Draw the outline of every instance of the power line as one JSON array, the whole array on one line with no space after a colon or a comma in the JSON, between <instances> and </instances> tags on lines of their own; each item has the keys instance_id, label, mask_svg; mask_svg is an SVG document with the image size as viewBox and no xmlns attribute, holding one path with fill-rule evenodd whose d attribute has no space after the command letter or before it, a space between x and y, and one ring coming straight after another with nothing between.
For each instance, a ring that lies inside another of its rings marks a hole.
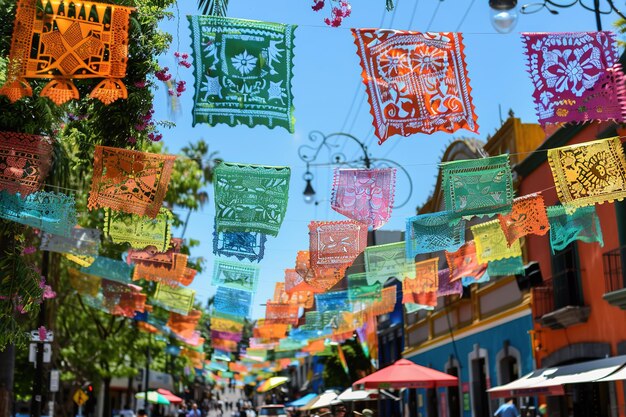
<instances>
[{"instance_id":1,"label":"power line","mask_svg":"<svg viewBox=\"0 0 626 417\"><path fill-rule=\"evenodd\" d=\"M462 18L455 31L458 32L466 19L475 2L475 0L471 0L471 1Z\"/></svg>"},{"instance_id":2,"label":"power line","mask_svg":"<svg viewBox=\"0 0 626 417\"><path fill-rule=\"evenodd\" d=\"M427 32L429 31L435 19L440 7L443 0L440 0L437 4L435 9L427 26L426 31Z\"/></svg>"}]
</instances>

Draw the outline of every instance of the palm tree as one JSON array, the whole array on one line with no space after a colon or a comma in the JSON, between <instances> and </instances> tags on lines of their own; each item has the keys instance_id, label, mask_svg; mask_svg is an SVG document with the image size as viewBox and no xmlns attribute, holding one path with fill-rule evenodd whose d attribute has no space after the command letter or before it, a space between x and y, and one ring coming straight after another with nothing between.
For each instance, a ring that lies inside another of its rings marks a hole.
<instances>
[{"instance_id":1,"label":"palm tree","mask_svg":"<svg viewBox=\"0 0 626 417\"><path fill-rule=\"evenodd\" d=\"M205 15L226 16L226 12L228 7L229 0L198 0L198 8L204 16Z\"/></svg>"}]
</instances>

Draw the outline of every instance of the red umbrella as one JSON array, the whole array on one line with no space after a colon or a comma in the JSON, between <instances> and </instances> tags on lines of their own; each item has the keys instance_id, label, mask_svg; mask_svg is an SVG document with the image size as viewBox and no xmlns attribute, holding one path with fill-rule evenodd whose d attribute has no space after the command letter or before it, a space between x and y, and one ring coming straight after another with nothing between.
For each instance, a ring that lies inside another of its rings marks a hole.
<instances>
[{"instance_id":1,"label":"red umbrella","mask_svg":"<svg viewBox=\"0 0 626 417\"><path fill-rule=\"evenodd\" d=\"M398 388L428 388L452 386L458 385L458 378L454 376L432 369L418 365L406 359L401 359L392 364L355 382L352 387L359 387L379 389Z\"/></svg>"},{"instance_id":2,"label":"red umbrella","mask_svg":"<svg viewBox=\"0 0 626 417\"><path fill-rule=\"evenodd\" d=\"M184 402L183 401L183 399L175 395L170 391L165 389L157 389L157 392L162 395L170 401L170 403L175 404Z\"/></svg>"}]
</instances>

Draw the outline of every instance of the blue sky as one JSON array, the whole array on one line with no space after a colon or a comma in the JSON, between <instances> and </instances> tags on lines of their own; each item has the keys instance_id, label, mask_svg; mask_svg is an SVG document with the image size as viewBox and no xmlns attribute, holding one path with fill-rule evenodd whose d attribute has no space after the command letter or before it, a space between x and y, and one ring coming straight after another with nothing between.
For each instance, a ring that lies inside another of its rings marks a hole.
<instances>
[{"instance_id":1,"label":"blue sky","mask_svg":"<svg viewBox=\"0 0 626 417\"><path fill-rule=\"evenodd\" d=\"M513 34L500 35L490 26L488 0L397 0L396 12L385 11L385 0L352 0L352 16L346 19L340 28L329 28L322 22L329 12L328 0L326 9L317 13L311 10L312 0L230 0L229 17L296 24L294 76L292 90L294 95L296 123L294 135L281 128L271 129L264 127L192 125L193 81L192 70L181 67L178 71L179 78L186 81L188 90L181 97L179 113L174 117L169 114L166 91L162 88L156 92L155 108L157 120L173 120L177 127L163 131L165 144L170 152L176 152L187 143L203 138L225 161L291 167L292 171L289 205L284 223L277 238L268 238L265 257L261 262L260 284L253 303L252 318L263 317L265 308L259 306L272 296L275 282L283 280L283 269L293 267L297 251L308 249L308 223L312 220L340 220L345 218L329 208L333 167L324 166L312 169L319 205L306 205L303 200L305 164L298 158L298 147L307 143L308 134L315 129L325 133L347 132L366 142L373 157L392 159L404 166L412 177L414 188L409 203L393 212L393 217L382 230L403 230L406 219L426 200L434 185L438 161L447 144L456 137L474 137L483 140L500 126L500 107L504 120L510 108L525 122L537 122L531 97L532 87L527 73L519 32L526 31L550 32L596 30L594 15L577 5L554 16L546 11L531 15L521 15ZM372 121L350 27L370 28L375 27L420 31L458 31L463 33L467 66L479 125L479 135L462 130L454 134L414 135L407 138L395 136L379 146L372 132ZM205 300L216 291L210 284L213 265L212 240L214 209L212 188L210 188L211 201L203 211L192 213L186 236L203 242L191 254L207 259L206 271L197 276L192 286L200 300ZM174 52L190 53L190 35L186 15L198 14L195 0L180 1L175 19L163 22L161 27L174 35L171 51L160 58L160 63L174 71ZM407 195L407 183L399 173L396 197L403 200ZM350 142L343 150L349 159L361 154ZM604 29L611 29L616 16L603 16ZM328 162L328 157L322 153L318 162Z\"/></svg>"}]
</instances>

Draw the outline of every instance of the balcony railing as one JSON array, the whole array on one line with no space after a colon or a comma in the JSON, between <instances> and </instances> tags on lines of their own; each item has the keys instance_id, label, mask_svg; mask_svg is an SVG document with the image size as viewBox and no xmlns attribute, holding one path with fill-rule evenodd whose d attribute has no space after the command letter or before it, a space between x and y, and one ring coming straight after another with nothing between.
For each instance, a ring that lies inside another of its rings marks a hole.
<instances>
[{"instance_id":1,"label":"balcony railing","mask_svg":"<svg viewBox=\"0 0 626 417\"><path fill-rule=\"evenodd\" d=\"M555 274L552 278L544 280L544 285L533 288L534 318L539 319L545 315L563 308L570 306L583 306L583 299L579 282L578 271L574 269L568 269Z\"/></svg>"},{"instance_id":2,"label":"balcony railing","mask_svg":"<svg viewBox=\"0 0 626 417\"><path fill-rule=\"evenodd\" d=\"M626 246L612 250L603 254L603 258L605 281L605 292L608 293L624 289L624 279L622 262L622 254L626 257Z\"/></svg>"},{"instance_id":3,"label":"balcony railing","mask_svg":"<svg viewBox=\"0 0 626 417\"><path fill-rule=\"evenodd\" d=\"M554 311L554 294L553 287L551 279L547 279L542 286L532 288L533 312L535 320L539 320L544 315Z\"/></svg>"}]
</instances>

